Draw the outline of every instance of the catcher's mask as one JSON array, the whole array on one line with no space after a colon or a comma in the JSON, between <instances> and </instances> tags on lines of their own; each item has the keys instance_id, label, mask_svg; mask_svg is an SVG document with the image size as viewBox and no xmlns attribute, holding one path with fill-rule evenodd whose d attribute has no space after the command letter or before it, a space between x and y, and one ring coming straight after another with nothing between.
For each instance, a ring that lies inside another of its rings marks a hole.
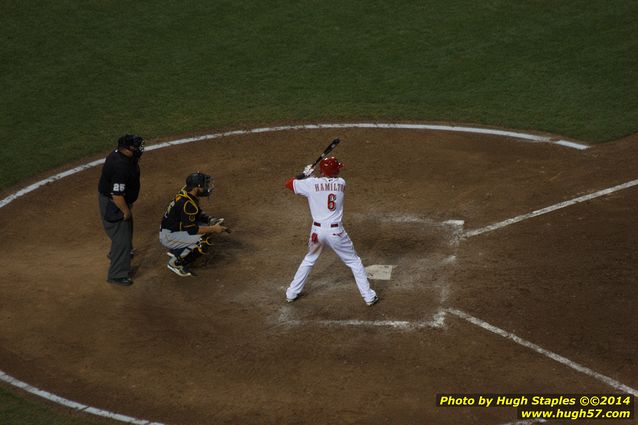
<instances>
[{"instance_id":1,"label":"catcher's mask","mask_svg":"<svg viewBox=\"0 0 638 425\"><path fill-rule=\"evenodd\" d=\"M200 172L196 172L188 176L186 180L186 187L187 191L191 191L194 187L200 187L203 191L202 196L208 196L213 192L212 178L211 176Z\"/></svg>"},{"instance_id":2,"label":"catcher's mask","mask_svg":"<svg viewBox=\"0 0 638 425\"><path fill-rule=\"evenodd\" d=\"M121 136L118 140L118 148L127 148L133 152L133 156L138 159L141 157L144 151L144 140L142 137L135 135L128 134Z\"/></svg>"},{"instance_id":3,"label":"catcher's mask","mask_svg":"<svg viewBox=\"0 0 638 425\"><path fill-rule=\"evenodd\" d=\"M343 164L335 157L328 157L323 159L320 163L320 170L323 175L327 177L336 177L339 173L341 168L343 168Z\"/></svg>"}]
</instances>

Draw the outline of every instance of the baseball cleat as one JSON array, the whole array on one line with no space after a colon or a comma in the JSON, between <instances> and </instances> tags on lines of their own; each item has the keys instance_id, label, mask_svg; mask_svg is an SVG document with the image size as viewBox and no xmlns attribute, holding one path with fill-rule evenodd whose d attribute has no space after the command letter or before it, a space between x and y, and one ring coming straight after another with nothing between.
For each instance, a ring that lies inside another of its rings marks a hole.
<instances>
[{"instance_id":1,"label":"baseball cleat","mask_svg":"<svg viewBox=\"0 0 638 425\"><path fill-rule=\"evenodd\" d=\"M291 303L295 301L300 296L293 297L295 298L290 298L286 296L286 301L289 303Z\"/></svg>"},{"instance_id":2,"label":"baseball cleat","mask_svg":"<svg viewBox=\"0 0 638 425\"><path fill-rule=\"evenodd\" d=\"M371 306L375 304L379 301L379 297L375 295L373 299L369 301L366 301L367 306Z\"/></svg>"},{"instance_id":3,"label":"baseball cleat","mask_svg":"<svg viewBox=\"0 0 638 425\"><path fill-rule=\"evenodd\" d=\"M176 258L174 257L175 258L171 258L167 264L167 268L172 271L179 276L183 277L192 276L191 272L184 268L184 266L175 264L176 262Z\"/></svg>"}]
</instances>

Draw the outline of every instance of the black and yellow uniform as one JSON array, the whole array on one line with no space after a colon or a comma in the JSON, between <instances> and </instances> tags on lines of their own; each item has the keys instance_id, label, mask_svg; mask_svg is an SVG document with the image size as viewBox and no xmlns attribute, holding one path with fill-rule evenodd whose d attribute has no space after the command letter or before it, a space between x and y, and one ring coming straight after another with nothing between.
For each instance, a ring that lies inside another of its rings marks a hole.
<instances>
[{"instance_id":1,"label":"black and yellow uniform","mask_svg":"<svg viewBox=\"0 0 638 425\"><path fill-rule=\"evenodd\" d=\"M173 232L185 231L192 235L197 234L201 224L208 224L210 217L202 211L197 197L188 193L184 187L175 197L175 198L168 206L161 221L161 228L169 230Z\"/></svg>"},{"instance_id":2,"label":"black and yellow uniform","mask_svg":"<svg viewBox=\"0 0 638 425\"><path fill-rule=\"evenodd\" d=\"M213 190L212 177L204 173L196 172L186 177L186 184L174 197L167 207L162 218L159 235L159 241L168 250L167 254L171 257L167 265L170 270L182 277L195 275L186 267L207 251L212 244L212 233L203 233L220 229L211 230L212 222L219 223L224 219L213 219L202 211L199 201L199 196L209 197Z\"/></svg>"},{"instance_id":3,"label":"black and yellow uniform","mask_svg":"<svg viewBox=\"0 0 638 425\"><path fill-rule=\"evenodd\" d=\"M188 187L183 187L169 204L162 218L159 237L161 244L168 249L169 255L173 256L174 260L169 261L169 269L174 271L175 267L186 267L207 251L212 244L212 233L199 233L201 225L209 226L210 217L201 210L198 197L188 192ZM192 274L194 272L181 269L180 273Z\"/></svg>"}]
</instances>

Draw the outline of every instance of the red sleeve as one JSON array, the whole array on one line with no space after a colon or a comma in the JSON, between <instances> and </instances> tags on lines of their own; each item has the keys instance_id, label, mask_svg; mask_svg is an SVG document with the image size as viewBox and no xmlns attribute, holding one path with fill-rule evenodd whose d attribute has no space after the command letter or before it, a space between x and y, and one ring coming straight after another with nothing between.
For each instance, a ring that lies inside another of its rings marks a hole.
<instances>
[{"instance_id":1,"label":"red sleeve","mask_svg":"<svg viewBox=\"0 0 638 425\"><path fill-rule=\"evenodd\" d=\"M292 177L288 179L285 184L285 187L294 192L294 181L295 179L296 178Z\"/></svg>"}]
</instances>

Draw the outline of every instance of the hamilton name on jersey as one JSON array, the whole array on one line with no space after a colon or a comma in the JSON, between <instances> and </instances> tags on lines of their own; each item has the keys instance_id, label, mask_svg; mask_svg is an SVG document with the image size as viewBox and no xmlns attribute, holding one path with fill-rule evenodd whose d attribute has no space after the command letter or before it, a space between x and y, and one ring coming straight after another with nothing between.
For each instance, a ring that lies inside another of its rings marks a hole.
<instances>
[{"instance_id":1,"label":"hamilton name on jersey","mask_svg":"<svg viewBox=\"0 0 638 425\"><path fill-rule=\"evenodd\" d=\"M345 186L344 184L333 182L329 182L325 183L317 183L314 185L315 189L315 192L329 191L332 192L337 191L344 192Z\"/></svg>"}]
</instances>

